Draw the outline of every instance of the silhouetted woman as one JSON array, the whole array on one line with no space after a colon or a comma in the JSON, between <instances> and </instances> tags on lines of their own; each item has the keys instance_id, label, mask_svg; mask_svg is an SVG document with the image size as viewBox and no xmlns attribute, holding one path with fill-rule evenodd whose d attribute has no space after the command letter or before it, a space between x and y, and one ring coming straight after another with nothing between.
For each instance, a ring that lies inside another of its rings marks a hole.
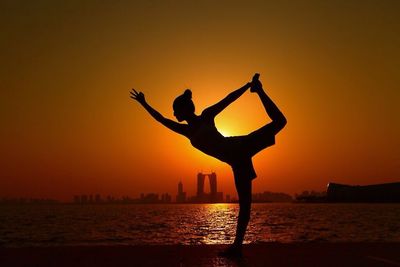
<instances>
[{"instance_id":1,"label":"silhouetted woman","mask_svg":"<svg viewBox=\"0 0 400 267\"><path fill-rule=\"evenodd\" d=\"M174 115L179 122L186 121L187 124L178 123L164 117L147 103L142 92L138 92L134 89L130 92L132 98L138 101L150 114L156 120L168 128L188 138L194 147L207 154L229 164L232 168L234 176L235 184L239 199L239 213L235 239L233 244L225 251L221 254L227 256L236 256L241 255L242 244L247 226L250 218L252 187L252 180L257 177L252 162L252 157L260 151L275 143L275 135L286 126L286 119L282 113L264 91L261 83L258 79L259 75L257 73L251 82L232 92L219 102L205 109L200 115L196 115L191 91L188 89L174 100L173 105ZM245 136L225 137L218 131L215 125L214 118L230 104L241 96L249 88L258 95L268 115L272 121L259 129Z\"/></svg>"}]
</instances>

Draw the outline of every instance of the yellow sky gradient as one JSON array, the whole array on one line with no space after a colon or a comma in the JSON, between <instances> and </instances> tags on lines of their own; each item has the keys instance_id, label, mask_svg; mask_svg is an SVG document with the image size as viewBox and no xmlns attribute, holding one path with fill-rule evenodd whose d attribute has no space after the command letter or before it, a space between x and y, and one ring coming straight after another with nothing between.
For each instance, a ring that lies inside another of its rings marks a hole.
<instances>
[{"instance_id":1,"label":"yellow sky gradient","mask_svg":"<svg viewBox=\"0 0 400 267\"><path fill-rule=\"evenodd\" d=\"M0 6L0 50L2 61L0 66L1 160L0 197L47 197L68 200L75 194L90 193L137 196L142 192L168 192L175 195L177 183L181 180L190 196L194 194L197 171L217 171L219 190L232 194L234 189L230 167L195 150L185 138L170 131L156 122L136 103L129 98L129 90L133 87L144 92L149 103L167 117L173 119L172 100L186 88L191 88L198 113L249 81L255 72L259 72L267 92L289 119L286 128L277 136L276 144L257 155L254 160L258 177L254 183L254 191L281 191L293 194L307 189L324 190L329 180L352 185L400 181L400 49L400 4L396 1L85 1L1 1ZM268 121L258 97L247 93L217 117L217 127L226 135L247 134Z\"/></svg>"}]
</instances>

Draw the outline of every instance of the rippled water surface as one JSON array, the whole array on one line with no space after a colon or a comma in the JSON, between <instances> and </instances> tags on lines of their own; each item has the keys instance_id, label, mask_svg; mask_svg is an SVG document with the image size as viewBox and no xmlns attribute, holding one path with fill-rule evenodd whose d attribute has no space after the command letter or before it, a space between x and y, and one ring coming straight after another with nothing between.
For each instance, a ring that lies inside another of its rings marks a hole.
<instances>
[{"instance_id":1,"label":"rippled water surface","mask_svg":"<svg viewBox=\"0 0 400 267\"><path fill-rule=\"evenodd\" d=\"M236 204L176 204L166 205L158 204L156 205L85 205L0 206L0 246L96 245L139 244L226 244L232 242L234 237L238 207ZM251 219L246 237L246 242L273 242L348 241L352 242L367 241L400 242L400 204L254 204Z\"/></svg>"}]
</instances>

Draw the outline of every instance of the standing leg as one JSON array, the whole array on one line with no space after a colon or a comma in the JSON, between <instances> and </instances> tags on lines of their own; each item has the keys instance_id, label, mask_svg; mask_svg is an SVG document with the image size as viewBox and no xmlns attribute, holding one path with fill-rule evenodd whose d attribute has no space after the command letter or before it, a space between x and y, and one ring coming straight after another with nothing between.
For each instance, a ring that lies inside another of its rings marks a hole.
<instances>
[{"instance_id":1,"label":"standing leg","mask_svg":"<svg viewBox=\"0 0 400 267\"><path fill-rule=\"evenodd\" d=\"M250 218L252 197L251 193L252 189L252 179L245 177L235 177L235 184L239 199L239 211L237 223L236 234L234 242L231 246L220 254L221 256L230 257L240 257L242 254L242 246L244 239L246 231Z\"/></svg>"},{"instance_id":2,"label":"standing leg","mask_svg":"<svg viewBox=\"0 0 400 267\"><path fill-rule=\"evenodd\" d=\"M244 239L245 234L250 218L251 211L252 193L252 180L246 177L242 177L242 179L235 179L235 185L238 193L239 199L239 210L237 226L235 239L234 244L236 246L241 247Z\"/></svg>"}]
</instances>

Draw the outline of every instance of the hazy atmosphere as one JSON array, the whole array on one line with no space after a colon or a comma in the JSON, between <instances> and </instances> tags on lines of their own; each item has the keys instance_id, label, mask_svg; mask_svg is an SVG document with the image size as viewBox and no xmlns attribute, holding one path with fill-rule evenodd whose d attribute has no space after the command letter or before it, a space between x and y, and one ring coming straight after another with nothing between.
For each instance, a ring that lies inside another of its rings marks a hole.
<instances>
[{"instance_id":1,"label":"hazy atmosphere","mask_svg":"<svg viewBox=\"0 0 400 267\"><path fill-rule=\"evenodd\" d=\"M254 181L253 192L270 191L293 194L306 190L325 190L329 181L350 184L370 184L400 181L400 28L400 1L0 1L0 86L2 94L0 101L0 169L0 197L41 197L69 200L76 194L104 194L137 196L142 192L170 193L175 197L178 182L182 181L189 195L195 194L196 172L217 172L218 190L232 195L235 191L230 166L193 149L188 140L169 131L153 120L139 105L129 98L129 89L134 88L144 92L148 103L173 120L172 101L188 87L192 90L197 113L251 80L254 73L259 72L265 89L285 114L289 124L276 136L276 145L257 155L253 160L258 176ZM246 94L217 117L217 126L225 136L246 134L258 128L268 120L259 99L250 93Z\"/></svg>"}]
</instances>

